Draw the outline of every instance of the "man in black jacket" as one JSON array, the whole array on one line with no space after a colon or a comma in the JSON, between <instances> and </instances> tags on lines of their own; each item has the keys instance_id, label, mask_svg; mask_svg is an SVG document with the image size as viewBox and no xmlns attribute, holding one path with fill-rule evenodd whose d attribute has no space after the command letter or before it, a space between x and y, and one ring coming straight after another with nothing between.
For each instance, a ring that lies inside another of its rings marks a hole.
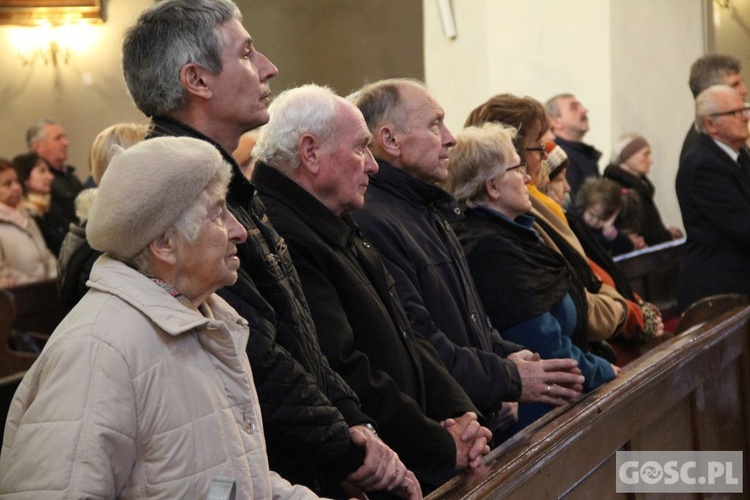
<instances>
[{"instance_id":1,"label":"man in black jacket","mask_svg":"<svg viewBox=\"0 0 750 500\"><path fill-rule=\"evenodd\" d=\"M696 99L696 120L700 133L695 143L681 162L676 181L676 190L687 237L680 271L678 293L678 308L683 311L696 300L712 295L726 293L750 294L750 171L750 159L745 144L750 136L748 129L750 113L741 94L729 86L717 85L704 90Z\"/></svg>"},{"instance_id":2,"label":"man in black jacket","mask_svg":"<svg viewBox=\"0 0 750 500\"><path fill-rule=\"evenodd\" d=\"M364 208L356 212L355 217L365 235L383 255L386 266L396 281L396 287L415 331L431 342L454 377L486 416L496 415L496 421L490 423L493 431L500 430L504 422L501 404L509 401L540 402L559 406L578 399L583 378L576 370L576 363L573 359L537 360L521 346L502 339L484 310L461 247L448 222L464 218L454 198L434 183L447 180L448 151L456 141L443 122L444 112L434 96L421 82L401 78L371 83L352 95L352 99L362 112L373 136L370 148L378 162L379 171L371 175Z\"/></svg>"},{"instance_id":3,"label":"man in black jacket","mask_svg":"<svg viewBox=\"0 0 750 500\"><path fill-rule=\"evenodd\" d=\"M269 80L277 74L277 68L257 50L242 23L241 13L231 0L164 0L144 11L126 35L123 47L123 70L130 94L140 110L152 119L152 135L191 136L212 143L235 170L227 198L228 209L248 229L248 240L237 248L241 263L237 284L218 292L251 324L248 352L259 396L271 468L292 482L305 484L321 494L343 496L340 486L351 496L366 490L388 489L409 497L419 497L418 484L396 456L374 433L374 421L361 410L357 396L332 370L320 350L312 318L286 244L266 218L265 209L252 184L243 176L231 155L243 133L268 121Z\"/></svg>"},{"instance_id":4,"label":"man in black jacket","mask_svg":"<svg viewBox=\"0 0 750 500\"><path fill-rule=\"evenodd\" d=\"M321 346L333 369L343 377L359 396L365 412L376 420L383 440L399 453L405 464L415 472L424 489L430 490L448 479L459 469L478 466L488 450L489 430L479 425L475 408L466 394L450 375L429 343L415 335L396 292L393 280L372 246L362 238L349 212L361 208L368 182L368 173L377 171L377 165L368 147L371 136L360 112L354 105L325 88L309 85L282 93L270 107L271 119L263 129L253 154L258 160L252 177L275 225L287 241L315 321Z\"/></svg>"}]
</instances>

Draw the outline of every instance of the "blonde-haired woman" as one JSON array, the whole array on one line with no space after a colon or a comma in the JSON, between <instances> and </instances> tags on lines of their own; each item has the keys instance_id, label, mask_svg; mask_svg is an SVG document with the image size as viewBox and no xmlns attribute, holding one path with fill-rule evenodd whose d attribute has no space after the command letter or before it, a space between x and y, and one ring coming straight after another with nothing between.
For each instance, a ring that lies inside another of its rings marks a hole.
<instances>
[{"instance_id":1,"label":"blonde-haired woman","mask_svg":"<svg viewBox=\"0 0 750 500\"><path fill-rule=\"evenodd\" d=\"M459 202L466 207L465 219L456 223L454 229L464 249L474 280L492 321L506 339L523 345L545 358L575 358L585 379L584 390L589 391L612 379L619 373L619 369L605 360L589 352L586 324L587 307L583 286L573 278L562 255L543 244L532 226L534 218L528 214L531 204L527 187L531 179L513 144L516 130L497 123L486 123L479 127L468 127L456 136L457 143L450 153L450 179L448 188ZM519 406L518 430L551 409L549 405L523 404Z\"/></svg>"},{"instance_id":2,"label":"blonde-haired woman","mask_svg":"<svg viewBox=\"0 0 750 500\"><path fill-rule=\"evenodd\" d=\"M101 131L94 140L90 149L89 164L91 171L91 180L85 184L93 186L80 192L75 201L76 214L80 221L80 224L71 224L60 249L58 264L58 288L61 301L68 307L73 307L88 290L86 283L93 265L101 253L91 248L86 239L85 228L90 208L97 194L97 188L115 152L128 148L144 140L148 131L148 124L126 122L110 126Z\"/></svg>"}]
</instances>

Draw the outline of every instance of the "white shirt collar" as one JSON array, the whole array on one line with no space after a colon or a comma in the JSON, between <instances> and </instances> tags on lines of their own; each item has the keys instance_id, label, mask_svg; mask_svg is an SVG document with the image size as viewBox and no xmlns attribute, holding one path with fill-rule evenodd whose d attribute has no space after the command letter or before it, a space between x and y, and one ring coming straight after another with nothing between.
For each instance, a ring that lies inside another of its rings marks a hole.
<instances>
[{"instance_id":1,"label":"white shirt collar","mask_svg":"<svg viewBox=\"0 0 750 500\"><path fill-rule=\"evenodd\" d=\"M712 137L712 138L716 144L730 156L734 161L738 162L739 153L740 152L736 151L726 144Z\"/></svg>"}]
</instances>

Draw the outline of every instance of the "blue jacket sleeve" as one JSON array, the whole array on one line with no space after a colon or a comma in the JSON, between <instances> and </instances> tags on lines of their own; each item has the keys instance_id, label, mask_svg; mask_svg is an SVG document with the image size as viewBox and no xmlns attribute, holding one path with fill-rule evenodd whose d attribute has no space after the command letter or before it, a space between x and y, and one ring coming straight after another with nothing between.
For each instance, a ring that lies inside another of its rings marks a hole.
<instances>
[{"instance_id":1,"label":"blue jacket sleeve","mask_svg":"<svg viewBox=\"0 0 750 500\"><path fill-rule=\"evenodd\" d=\"M545 359L558 358L572 358L576 360L585 378L584 391L588 392L615 378L614 370L609 362L598 356L584 352L572 343L571 338L563 333L562 325L550 311L542 314L526 320L502 332L503 338L522 344Z\"/></svg>"}]
</instances>

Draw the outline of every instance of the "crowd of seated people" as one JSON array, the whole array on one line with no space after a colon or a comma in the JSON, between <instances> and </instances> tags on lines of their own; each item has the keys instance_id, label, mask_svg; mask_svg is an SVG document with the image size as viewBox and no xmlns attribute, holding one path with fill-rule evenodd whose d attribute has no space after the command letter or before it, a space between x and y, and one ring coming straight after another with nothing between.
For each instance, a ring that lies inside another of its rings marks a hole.
<instances>
[{"instance_id":1,"label":"crowd of seated people","mask_svg":"<svg viewBox=\"0 0 750 500\"><path fill-rule=\"evenodd\" d=\"M604 180L581 181L573 208L566 176L571 165L563 148L548 139L552 118L537 99L500 93L473 109L455 138L444 124L444 111L427 87L416 80L394 79L367 85L345 98L324 87L308 85L286 91L271 101L270 82L279 70L253 46L232 0L166 0L146 9L124 37L123 70L131 97L150 124L119 123L103 130L91 145L91 190L80 190L67 161L67 138L59 123L43 119L29 130L30 153L0 163L0 286L58 276L61 300L72 309L21 384L9 414L0 461L0 492L96 493L104 497L205 496L222 476L247 495L421 498L460 471L478 469L489 450L555 407L565 407L615 378L628 360L622 343L642 345L665 333L659 309L633 293L611 256L623 216L623 188L640 204L635 232L650 244L682 236L659 219L649 179L650 146L640 135L623 135ZM64 238L41 236L56 199L67 212L76 198L76 214L65 221ZM42 459L43 445L54 440L71 451L85 444L100 458L81 465L64 453ZM71 395L49 382L58 376L69 382L70 391L95 403L57 407L55 402ZM590 186L609 188L620 204L611 209L601 198L589 201ZM159 464L160 481L151 484L140 475L148 460ZM192 460L175 466L173 457L182 439ZM83 350L88 361L67 374L62 368ZM61 436L61 420L75 421L78 431ZM131 318L139 318L132 335L122 335ZM73 467L82 468L74 481L64 480Z\"/></svg>"}]
</instances>

